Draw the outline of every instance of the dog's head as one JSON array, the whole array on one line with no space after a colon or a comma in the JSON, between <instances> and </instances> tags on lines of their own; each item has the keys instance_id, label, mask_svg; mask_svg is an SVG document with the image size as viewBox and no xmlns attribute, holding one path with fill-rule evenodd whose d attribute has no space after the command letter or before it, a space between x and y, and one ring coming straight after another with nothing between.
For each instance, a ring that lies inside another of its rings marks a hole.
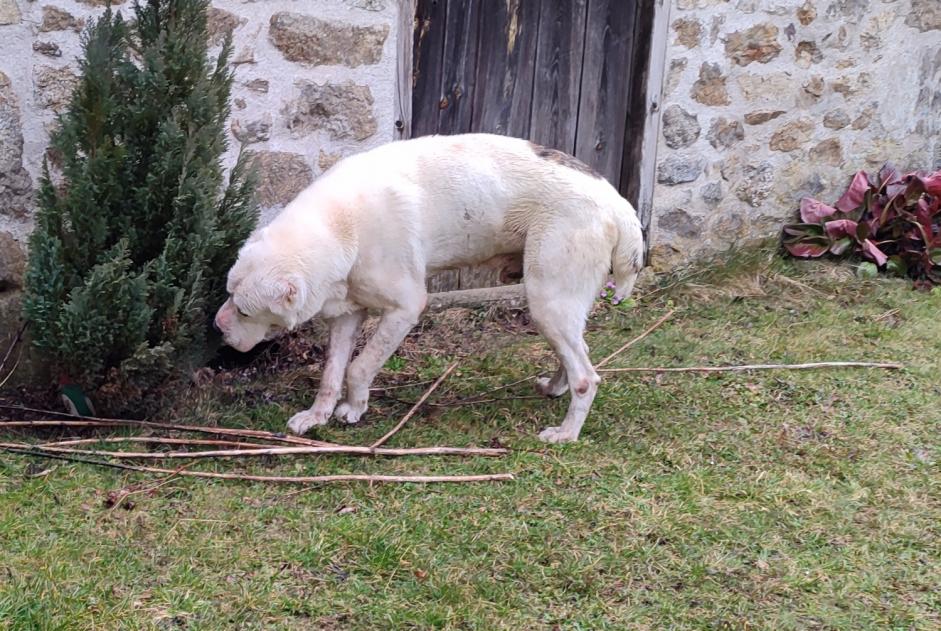
<instances>
[{"instance_id":1,"label":"dog's head","mask_svg":"<svg viewBox=\"0 0 941 631\"><path fill-rule=\"evenodd\" d=\"M291 269L291 257L282 243L280 247L262 230L251 238L241 249L235 263L229 272L227 282L229 297L220 308L215 317L214 324L217 330L222 333L225 343L241 352L246 352L264 340L271 339L283 331L292 329L300 323L300 314L307 300L307 285L296 269Z\"/></svg>"}]
</instances>

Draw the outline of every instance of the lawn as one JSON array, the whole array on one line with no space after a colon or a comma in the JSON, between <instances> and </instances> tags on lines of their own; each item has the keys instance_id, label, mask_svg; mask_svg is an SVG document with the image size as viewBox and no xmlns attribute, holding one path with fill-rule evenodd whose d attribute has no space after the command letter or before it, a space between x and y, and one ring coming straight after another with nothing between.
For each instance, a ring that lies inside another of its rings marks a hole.
<instances>
[{"instance_id":1,"label":"lawn","mask_svg":"<svg viewBox=\"0 0 941 631\"><path fill-rule=\"evenodd\" d=\"M208 470L294 475L333 473L515 473L514 482L455 485L328 485L297 492L296 487L174 477L126 505L108 506L109 493L157 477L0 453L0 629L934 629L941 627L941 295L913 291L905 281L857 280L848 267L782 262L759 251L662 279L632 308L599 307L588 326L593 358L603 357L675 307L675 316L611 363L616 366L669 366L834 360L889 360L906 364L902 371L845 369L708 374L608 374L577 445L545 446L534 439L540 429L561 420L567 400L536 400L528 382L489 394L490 402L460 405L458 400L554 367L547 347L518 313L460 311L432 314L378 379L385 385L434 379L453 358L461 365L389 445L506 445L512 454L502 459L301 457L197 465ZM298 337L292 360L261 354L250 367L223 371L168 403L162 419L281 431L289 415L312 402L319 361L306 370L298 358L317 357L318 345ZM385 433L426 388L417 384L378 394L361 425L318 428L314 438L364 445ZM9 430L1 440L33 442L51 435Z\"/></svg>"}]
</instances>

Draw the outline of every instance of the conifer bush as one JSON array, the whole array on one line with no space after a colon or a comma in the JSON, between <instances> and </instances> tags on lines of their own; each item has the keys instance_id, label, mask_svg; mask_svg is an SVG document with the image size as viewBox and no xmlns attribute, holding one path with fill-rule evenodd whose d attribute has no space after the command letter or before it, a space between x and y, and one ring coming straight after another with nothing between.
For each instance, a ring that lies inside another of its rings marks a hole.
<instances>
[{"instance_id":1,"label":"conifer bush","mask_svg":"<svg viewBox=\"0 0 941 631\"><path fill-rule=\"evenodd\" d=\"M225 184L221 159L227 148L225 125L233 76L229 64L231 41L227 38L217 58L208 58L207 16L208 0L143 0L134 3L132 20L108 10L83 33L79 82L49 144L53 165L44 164L35 230L30 240L25 313L35 343L57 368L88 387L100 386L107 376L151 381L169 375L174 367L190 367L207 358L209 317L225 295L225 273L256 222L257 212L248 165L241 155Z\"/></svg>"}]
</instances>

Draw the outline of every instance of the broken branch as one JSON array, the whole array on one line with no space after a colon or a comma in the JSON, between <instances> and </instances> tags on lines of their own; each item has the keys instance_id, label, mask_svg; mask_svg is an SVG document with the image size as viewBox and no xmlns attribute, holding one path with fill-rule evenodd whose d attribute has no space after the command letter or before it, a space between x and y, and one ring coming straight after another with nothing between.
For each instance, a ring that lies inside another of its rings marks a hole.
<instances>
[{"instance_id":1,"label":"broken branch","mask_svg":"<svg viewBox=\"0 0 941 631\"><path fill-rule=\"evenodd\" d=\"M275 445L270 445L237 441L192 439L146 436L131 436L127 437L108 437L73 439L44 443L35 446L40 448L55 447L67 447L72 445L106 443L124 443L128 442L156 444L198 445L232 447L236 449L262 449L268 447L275 447Z\"/></svg>"},{"instance_id":2,"label":"broken branch","mask_svg":"<svg viewBox=\"0 0 941 631\"><path fill-rule=\"evenodd\" d=\"M892 370L904 369L904 365L895 363L859 362L849 361L845 362L823 362L796 364L764 364L729 366L668 367L635 367L602 369L598 372L618 373L625 372L653 372L657 373L672 372L739 372L757 370L795 370L829 368L874 368Z\"/></svg>"},{"instance_id":3,"label":"broken branch","mask_svg":"<svg viewBox=\"0 0 941 631\"><path fill-rule=\"evenodd\" d=\"M253 449L214 450L198 451L138 452L74 449L53 444L33 445L22 443L0 443L0 448L37 449L49 452L110 457L122 459L159 459L244 457L335 454L393 456L436 455L469 455L494 457L507 454L508 450L500 448L465 448L443 447L411 448L374 448L363 446L298 447L260 447Z\"/></svg>"},{"instance_id":4,"label":"broken branch","mask_svg":"<svg viewBox=\"0 0 941 631\"><path fill-rule=\"evenodd\" d=\"M80 427L112 427L131 426L228 436L235 436L317 447L336 446L332 443L260 430L252 430L217 427L208 427L125 419L115 419L79 416L74 416L66 413L7 404L0 404L0 409L30 412L77 420L2 421L0 421L0 428L11 427L53 427L57 426Z\"/></svg>"},{"instance_id":5,"label":"broken branch","mask_svg":"<svg viewBox=\"0 0 941 631\"><path fill-rule=\"evenodd\" d=\"M67 455L41 451L0 446L1 449L10 453L77 462L125 470L166 475L174 474L180 476L273 483L318 484L334 482L359 481L387 483L458 483L492 481L510 481L515 479L512 473L487 474L483 475L405 475L399 476L393 475L345 474L293 477L285 476L265 476L166 469L79 458Z\"/></svg>"}]
</instances>

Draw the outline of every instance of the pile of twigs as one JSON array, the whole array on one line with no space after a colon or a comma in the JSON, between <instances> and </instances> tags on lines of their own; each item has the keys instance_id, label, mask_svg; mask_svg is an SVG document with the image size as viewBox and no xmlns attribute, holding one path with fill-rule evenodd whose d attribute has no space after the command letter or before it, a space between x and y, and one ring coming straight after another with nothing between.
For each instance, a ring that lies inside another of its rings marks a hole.
<instances>
[{"instance_id":1,"label":"pile of twigs","mask_svg":"<svg viewBox=\"0 0 941 631\"><path fill-rule=\"evenodd\" d=\"M185 459L190 460L271 456L336 454L385 457L406 456L472 456L495 457L509 453L505 448L446 447L390 448L381 446L404 426L431 394L456 367L455 362L432 385L392 430L369 446L344 445L261 430L198 426L138 420L79 417L22 406L0 404L0 409L59 417L36 420L0 421L0 429L25 428L111 428L134 427L157 432L193 433L216 437L198 439L154 435L99 438L76 438L36 444L11 442L0 442L0 450L12 453L79 462L139 472L207 478L264 482L310 484L347 481L424 483L441 482L453 483L514 480L512 473L472 475L394 475L344 474L313 476L268 476L186 470L186 466L174 469L127 464L128 461ZM120 451L76 447L102 443L137 443L175 446L178 450L162 451Z\"/></svg>"},{"instance_id":2,"label":"pile of twigs","mask_svg":"<svg viewBox=\"0 0 941 631\"><path fill-rule=\"evenodd\" d=\"M79 438L39 444L0 442L0 451L93 464L133 471L195 477L264 482L310 484L346 481L428 483L437 482L472 482L514 480L512 473L473 475L386 475L346 474L294 477L288 476L266 476L186 470L186 466L173 469L127 464L128 461L227 458L246 458L269 456L338 454L380 457L437 455L442 456L502 456L509 452L504 448L468 448L446 447L390 448L382 446L399 431L457 366L456 362L451 364L391 430L369 446L343 445L266 431L216 427L206 427L158 422L80 417L19 406L0 404L0 410L12 410L60 417L56 419L0 421L0 429L32 427L106 428L137 427L155 432L194 433L216 437L211 439L196 439L153 435L103 438ZM600 361L594 368L600 372L614 375L641 372L665 373L669 372L696 373L733 372L764 370L801 370L827 368L857 368L902 369L901 364L876 362L822 362L799 364L764 364L727 366L652 367L604 368L617 356L642 340L674 315L672 309L643 332ZM187 449L165 451L118 451L80 448L75 446L102 443L136 443L179 446ZM532 376L467 398L431 404L446 407L482 403L497 400L482 398L493 393L536 378Z\"/></svg>"}]
</instances>

